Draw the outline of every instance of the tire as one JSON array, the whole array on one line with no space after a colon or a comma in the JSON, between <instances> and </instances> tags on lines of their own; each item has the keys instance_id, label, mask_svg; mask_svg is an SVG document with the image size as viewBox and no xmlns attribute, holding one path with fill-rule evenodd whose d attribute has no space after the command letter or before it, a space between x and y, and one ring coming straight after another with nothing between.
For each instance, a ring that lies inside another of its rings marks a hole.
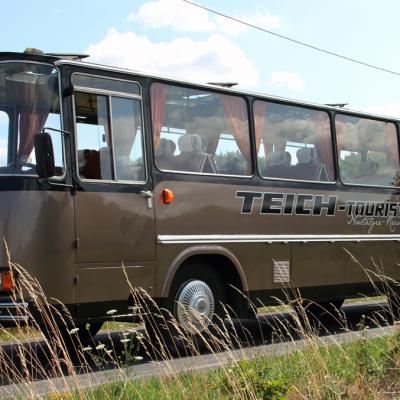
<instances>
[{"instance_id":1,"label":"tire","mask_svg":"<svg viewBox=\"0 0 400 400\"><path fill-rule=\"evenodd\" d=\"M319 302L315 301L304 300L301 302L295 302L293 307L303 327L304 328L319 329L325 323L334 322L339 320L339 311L343 304L345 300L340 300Z\"/></svg>"},{"instance_id":2,"label":"tire","mask_svg":"<svg viewBox=\"0 0 400 400\"><path fill-rule=\"evenodd\" d=\"M223 284L211 267L196 263L186 267L178 273L172 284L169 297L164 304L165 308L146 318L145 323L147 333L153 346L165 346L168 352L179 355L185 355L194 354L209 346L219 335L224 315L224 306L226 295Z\"/></svg>"}]
</instances>

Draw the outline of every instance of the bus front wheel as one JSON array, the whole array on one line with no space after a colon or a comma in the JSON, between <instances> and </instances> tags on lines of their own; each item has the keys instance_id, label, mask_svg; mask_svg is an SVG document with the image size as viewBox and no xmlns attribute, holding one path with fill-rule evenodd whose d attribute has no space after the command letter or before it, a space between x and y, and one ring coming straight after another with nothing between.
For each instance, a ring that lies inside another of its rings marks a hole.
<instances>
[{"instance_id":1,"label":"bus front wheel","mask_svg":"<svg viewBox=\"0 0 400 400\"><path fill-rule=\"evenodd\" d=\"M226 296L223 284L212 268L196 262L178 272L171 286L170 295L166 300L164 309L160 309L158 313L154 313L145 321L146 329L152 343L164 345L172 352L182 354L192 354L205 347L209 343L214 342L221 332L224 314L224 305Z\"/></svg>"}]
</instances>

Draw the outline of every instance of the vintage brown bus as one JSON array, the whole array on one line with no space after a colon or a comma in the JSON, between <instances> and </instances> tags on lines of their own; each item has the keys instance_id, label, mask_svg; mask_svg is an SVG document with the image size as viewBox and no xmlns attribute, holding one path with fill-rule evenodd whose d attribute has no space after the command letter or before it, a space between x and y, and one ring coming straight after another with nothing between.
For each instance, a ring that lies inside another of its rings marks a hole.
<instances>
[{"instance_id":1,"label":"vintage brown bus","mask_svg":"<svg viewBox=\"0 0 400 400\"><path fill-rule=\"evenodd\" d=\"M90 320L94 331L111 316L106 311L117 310L113 318L131 315L132 296L124 272L133 286L145 289L157 303L170 310L182 325L190 323L192 309L197 310L206 320L221 312L221 302L227 304L240 316L246 315L249 304L241 292L252 302L267 304L287 298L283 288L296 288L302 297L323 304L340 304L345 298L374 293L379 276L372 272L378 269L393 280L400 277L398 262L400 231L398 120L379 116L210 85L190 83L122 69L92 64L70 55L30 53L0 53L0 230L10 250L11 258L38 279L48 299L57 299L66 305L79 326ZM10 291L17 280L11 280L5 251L1 255L1 278L0 321L3 325L25 319L24 315L13 313L17 305L30 309L30 298L11 300Z\"/></svg>"}]
</instances>

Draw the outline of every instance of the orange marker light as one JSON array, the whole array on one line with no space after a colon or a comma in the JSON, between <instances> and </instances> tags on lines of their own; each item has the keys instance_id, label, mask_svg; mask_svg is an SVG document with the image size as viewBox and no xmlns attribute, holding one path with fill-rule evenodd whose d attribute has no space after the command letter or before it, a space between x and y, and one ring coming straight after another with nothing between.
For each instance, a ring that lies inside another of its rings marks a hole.
<instances>
[{"instance_id":1,"label":"orange marker light","mask_svg":"<svg viewBox=\"0 0 400 400\"><path fill-rule=\"evenodd\" d=\"M173 202L174 200L174 193L169 189L164 189L162 193L162 199L164 204L169 204Z\"/></svg>"},{"instance_id":2,"label":"orange marker light","mask_svg":"<svg viewBox=\"0 0 400 400\"><path fill-rule=\"evenodd\" d=\"M12 291L14 287L14 282L12 274L10 271L6 271L1 273L1 286L2 290L7 291Z\"/></svg>"}]
</instances>

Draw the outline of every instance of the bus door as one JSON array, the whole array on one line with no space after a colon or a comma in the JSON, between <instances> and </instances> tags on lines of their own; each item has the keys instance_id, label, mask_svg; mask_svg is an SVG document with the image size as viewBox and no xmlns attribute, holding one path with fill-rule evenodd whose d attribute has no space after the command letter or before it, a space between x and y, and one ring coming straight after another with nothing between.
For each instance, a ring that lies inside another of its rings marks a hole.
<instances>
[{"instance_id":1,"label":"bus door","mask_svg":"<svg viewBox=\"0 0 400 400\"><path fill-rule=\"evenodd\" d=\"M77 298L79 318L103 315L113 308L120 314L126 314L130 287L141 287L151 293L154 276L155 236L153 202L145 151L140 88L137 83L112 80L84 75L74 75L74 106L77 178L79 183L74 201L75 205Z\"/></svg>"}]
</instances>

